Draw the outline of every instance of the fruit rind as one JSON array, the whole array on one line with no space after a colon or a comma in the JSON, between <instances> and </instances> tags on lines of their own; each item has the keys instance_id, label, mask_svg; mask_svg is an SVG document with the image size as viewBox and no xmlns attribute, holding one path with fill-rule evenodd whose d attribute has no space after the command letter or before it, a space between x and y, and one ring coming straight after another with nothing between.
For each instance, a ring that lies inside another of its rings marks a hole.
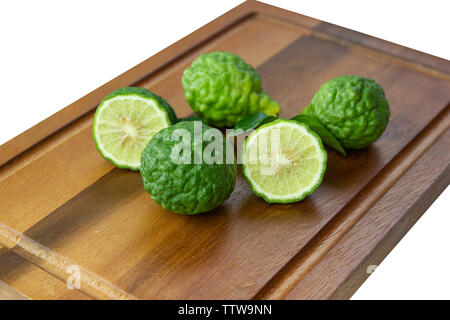
<instances>
[{"instance_id":1,"label":"fruit rind","mask_svg":"<svg viewBox=\"0 0 450 320\"><path fill-rule=\"evenodd\" d=\"M262 89L261 84L261 79L257 72L248 64L238 56L227 52L214 52L201 55L195 59L191 66L184 71L182 78L182 84L184 91L186 100L196 114L202 118L207 124L219 127L233 127L238 121L251 114L258 112L262 112L268 115L277 116L280 111L280 107L278 103L270 98Z\"/></svg>"},{"instance_id":2,"label":"fruit rind","mask_svg":"<svg viewBox=\"0 0 450 320\"><path fill-rule=\"evenodd\" d=\"M178 129L184 129L188 131L193 142L194 132L194 121L181 121L155 134L142 153L140 170L145 190L150 194L153 199L165 209L179 214L194 215L212 210L221 205L230 195L234 189L236 176L236 159L232 153L233 163L212 164L202 163L193 163L192 158L195 152L193 143L191 143L191 162L176 164L171 157L173 147L181 142L172 139L173 132ZM201 125L203 134L208 129L216 130L221 135L220 131L198 121ZM202 154L209 143L203 141ZM224 143L228 143L226 139L222 139Z\"/></svg>"},{"instance_id":3,"label":"fruit rind","mask_svg":"<svg viewBox=\"0 0 450 320\"><path fill-rule=\"evenodd\" d=\"M277 203L281 204L297 202L302 200L307 196L313 193L322 182L326 170L327 154L320 137L305 124L304 123L300 123L294 120L278 119L278 120L271 122L260 127L246 138L242 149L243 151L241 155L242 159L242 173L255 195L263 198L267 203ZM262 190L251 180L250 175L247 171L246 162L246 153L248 142L262 130L279 124L281 123L286 123L290 125L302 127L309 135L315 138L316 145L320 151L319 153L322 157L321 161L322 167L314 184L302 193L287 197L272 196Z\"/></svg>"},{"instance_id":4,"label":"fruit rind","mask_svg":"<svg viewBox=\"0 0 450 320\"><path fill-rule=\"evenodd\" d=\"M337 138L344 148L351 149L361 149L378 139L384 131L388 123L390 115L389 104L385 96L384 91L380 85L373 80L357 76L348 75L334 78L324 83L316 93L311 101L310 105L302 111L302 114L312 116L316 118Z\"/></svg>"}]
</instances>

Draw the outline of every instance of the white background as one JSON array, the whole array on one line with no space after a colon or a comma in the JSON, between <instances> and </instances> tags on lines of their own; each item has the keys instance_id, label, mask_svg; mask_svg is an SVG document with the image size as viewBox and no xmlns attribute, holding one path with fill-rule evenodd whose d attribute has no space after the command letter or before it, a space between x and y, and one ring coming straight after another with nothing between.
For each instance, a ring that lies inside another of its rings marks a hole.
<instances>
[{"instance_id":1,"label":"white background","mask_svg":"<svg viewBox=\"0 0 450 320\"><path fill-rule=\"evenodd\" d=\"M242 1L177 1L171 0L155 1L2 1L0 5L0 90L1 94L0 145L74 101L239 4ZM448 246L450 242L450 190L446 190L357 292L353 299L450 299L450 259ZM450 60L450 25L448 1L316 1L268 1L268 3L365 33L438 56Z\"/></svg>"}]
</instances>

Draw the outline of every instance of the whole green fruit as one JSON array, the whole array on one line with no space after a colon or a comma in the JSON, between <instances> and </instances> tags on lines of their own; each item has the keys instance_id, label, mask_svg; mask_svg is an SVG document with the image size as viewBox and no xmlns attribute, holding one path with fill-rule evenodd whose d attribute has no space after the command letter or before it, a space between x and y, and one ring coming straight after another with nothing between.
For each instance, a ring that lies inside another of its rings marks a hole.
<instances>
[{"instance_id":1,"label":"whole green fruit","mask_svg":"<svg viewBox=\"0 0 450 320\"><path fill-rule=\"evenodd\" d=\"M157 133L146 146L142 154L140 171L145 189L157 203L165 209L181 214L192 215L212 210L222 204L230 195L234 189L236 177L236 161L233 147L227 149L227 142L218 129L212 128L199 121L183 121L166 128ZM223 149L209 153L222 160L207 164L205 148L209 146L208 142L203 141L200 146L198 139L194 140L194 122L196 122L197 131L200 127L202 134L198 138L202 138L208 130L212 130L214 134L221 137L220 143ZM188 144L186 149L174 149L182 143L184 139L180 139L179 133L183 133ZM187 156L184 162L174 161L173 150L177 150L176 155L184 156L186 151ZM226 151L231 149L231 156L228 152L228 160Z\"/></svg>"},{"instance_id":2,"label":"whole green fruit","mask_svg":"<svg viewBox=\"0 0 450 320\"><path fill-rule=\"evenodd\" d=\"M262 112L268 115L277 116L280 111L280 106L273 100L262 90L260 77L256 71L248 64L236 55L225 52L212 52L200 56L193 62L191 66L184 71L182 78L182 84L184 91L186 100L196 114L204 121L208 124L218 127L233 127L238 121L251 114L258 112Z\"/></svg>"},{"instance_id":3,"label":"whole green fruit","mask_svg":"<svg viewBox=\"0 0 450 320\"><path fill-rule=\"evenodd\" d=\"M357 76L349 75L335 78L325 82L315 94L309 106L303 110L302 114L312 116L318 119L339 141L345 148L354 149L360 149L367 146L378 138L384 131L389 120L390 114L389 105L382 87L373 80Z\"/></svg>"}]
</instances>

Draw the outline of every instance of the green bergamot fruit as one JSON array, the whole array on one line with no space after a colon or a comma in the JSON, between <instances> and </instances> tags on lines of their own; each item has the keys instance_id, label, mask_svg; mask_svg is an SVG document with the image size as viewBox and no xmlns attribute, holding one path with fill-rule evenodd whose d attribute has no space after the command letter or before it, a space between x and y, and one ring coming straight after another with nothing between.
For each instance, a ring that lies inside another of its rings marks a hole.
<instances>
[{"instance_id":1,"label":"green bergamot fruit","mask_svg":"<svg viewBox=\"0 0 450 320\"><path fill-rule=\"evenodd\" d=\"M350 76L341 76L325 82L315 94L309 106L303 110L302 114L312 116L319 120L339 141L345 148L354 149L360 149L367 146L378 138L384 131L389 120L390 114L389 105L382 87L373 80L357 76L348 75Z\"/></svg>"},{"instance_id":2,"label":"green bergamot fruit","mask_svg":"<svg viewBox=\"0 0 450 320\"><path fill-rule=\"evenodd\" d=\"M292 120L279 119L262 126L257 129L246 138L243 148L242 157L242 172L254 193L270 203L290 203L300 201L313 192L321 184L326 168L327 154L318 135L305 124Z\"/></svg>"},{"instance_id":3,"label":"green bergamot fruit","mask_svg":"<svg viewBox=\"0 0 450 320\"><path fill-rule=\"evenodd\" d=\"M93 124L93 135L95 142L97 148L103 157L111 162L118 167L134 170L138 170L140 165L140 160L142 151L153 135L162 129L167 127L176 121L176 115L166 100L159 96L141 87L124 87L114 91L104 98L98 107L95 114Z\"/></svg>"},{"instance_id":4,"label":"green bergamot fruit","mask_svg":"<svg viewBox=\"0 0 450 320\"><path fill-rule=\"evenodd\" d=\"M227 141L218 129L212 128L199 121L183 121L163 129L152 138L142 153L140 170L145 189L157 203L165 209L181 214L192 215L212 210L222 204L230 195L234 189L236 176L236 161L233 147L227 149ZM194 126L197 126L195 132L203 132L194 141ZM210 148L217 140L219 148ZM210 136L214 136L214 140L208 143ZM209 155L214 156L215 162L210 159ZM203 141L200 146L199 140Z\"/></svg>"},{"instance_id":5,"label":"green bergamot fruit","mask_svg":"<svg viewBox=\"0 0 450 320\"><path fill-rule=\"evenodd\" d=\"M186 100L196 114L204 120L207 124L219 127L233 127L238 121L251 114L258 112L262 112L268 115L277 116L280 111L280 106L273 100L262 90L260 77L256 71L248 64L236 55L225 52L214 52L199 56L190 67L185 70L182 79L182 83Z\"/></svg>"}]
</instances>

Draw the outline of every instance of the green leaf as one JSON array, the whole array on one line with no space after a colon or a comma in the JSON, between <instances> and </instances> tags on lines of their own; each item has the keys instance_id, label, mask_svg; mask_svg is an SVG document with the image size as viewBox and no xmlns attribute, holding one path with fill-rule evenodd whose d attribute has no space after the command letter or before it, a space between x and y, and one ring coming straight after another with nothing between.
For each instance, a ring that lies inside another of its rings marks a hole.
<instances>
[{"instance_id":1,"label":"green leaf","mask_svg":"<svg viewBox=\"0 0 450 320\"><path fill-rule=\"evenodd\" d=\"M187 117L181 118L177 121L179 122L184 121L202 121L202 120L199 116L195 115L192 115Z\"/></svg>"},{"instance_id":2,"label":"green leaf","mask_svg":"<svg viewBox=\"0 0 450 320\"><path fill-rule=\"evenodd\" d=\"M327 129L315 118L311 116L301 114L294 117L290 119L307 124L310 128L312 130L318 135L319 135L323 142L332 148L336 150L342 154L346 156L347 154L345 150L340 143L332 133Z\"/></svg>"},{"instance_id":3,"label":"green leaf","mask_svg":"<svg viewBox=\"0 0 450 320\"><path fill-rule=\"evenodd\" d=\"M254 129L262 125L273 121L277 119L275 116L270 116L265 114L261 112L257 112L242 119L236 123L235 127L232 131L228 133L228 136L235 136L244 133L249 130Z\"/></svg>"}]
</instances>

